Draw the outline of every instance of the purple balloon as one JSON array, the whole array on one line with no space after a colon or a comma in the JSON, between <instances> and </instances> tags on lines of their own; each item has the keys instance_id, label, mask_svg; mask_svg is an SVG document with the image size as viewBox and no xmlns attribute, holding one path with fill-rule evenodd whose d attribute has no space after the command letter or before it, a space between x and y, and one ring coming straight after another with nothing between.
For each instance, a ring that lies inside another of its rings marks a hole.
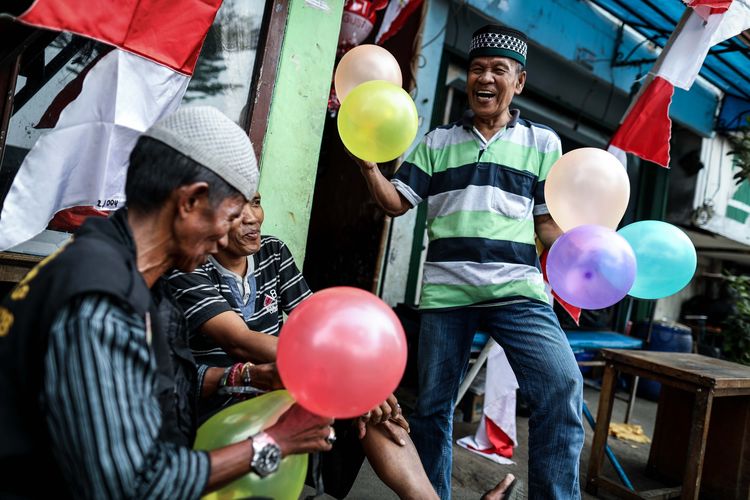
<instances>
[{"instance_id":1,"label":"purple balloon","mask_svg":"<svg viewBox=\"0 0 750 500\"><path fill-rule=\"evenodd\" d=\"M547 261L547 276L552 289L565 301L575 306L586 309L601 309L616 303L628 293L634 282L636 274L636 262L634 252L626 240L614 231L606 227L594 225L584 225L573 228L559 237L550 250Z\"/></svg>"}]
</instances>

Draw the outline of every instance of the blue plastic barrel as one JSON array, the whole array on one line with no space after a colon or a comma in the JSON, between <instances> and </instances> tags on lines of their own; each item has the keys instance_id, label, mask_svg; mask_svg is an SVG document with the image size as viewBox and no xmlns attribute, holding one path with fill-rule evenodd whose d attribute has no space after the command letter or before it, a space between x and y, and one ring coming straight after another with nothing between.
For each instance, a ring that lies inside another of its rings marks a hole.
<instances>
[{"instance_id":1,"label":"blue plastic barrel","mask_svg":"<svg viewBox=\"0 0 750 500\"><path fill-rule=\"evenodd\" d=\"M647 349L652 351L667 352L692 352L693 340L691 330L688 326L679 323L668 321L654 321L651 330L650 340ZM638 391L641 396L651 400L658 400L660 389L660 384L652 380L641 379L639 383Z\"/></svg>"},{"instance_id":2,"label":"blue plastic barrel","mask_svg":"<svg viewBox=\"0 0 750 500\"><path fill-rule=\"evenodd\" d=\"M652 328L649 344L649 350L664 352L691 352L693 340L691 330L688 326L673 322L659 321L655 321Z\"/></svg>"}]
</instances>

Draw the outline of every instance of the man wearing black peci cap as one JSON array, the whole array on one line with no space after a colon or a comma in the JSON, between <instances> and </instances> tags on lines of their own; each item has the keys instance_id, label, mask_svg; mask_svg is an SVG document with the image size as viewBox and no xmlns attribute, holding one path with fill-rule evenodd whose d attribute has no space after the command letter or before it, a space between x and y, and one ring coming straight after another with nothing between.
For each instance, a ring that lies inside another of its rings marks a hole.
<instances>
[{"instance_id":1,"label":"man wearing black peci cap","mask_svg":"<svg viewBox=\"0 0 750 500\"><path fill-rule=\"evenodd\" d=\"M534 235L548 248L562 232L548 213L544 197L544 182L552 165L561 156L561 141L550 128L522 119L518 110L509 108L513 97L521 93L526 80L527 39L523 32L491 24L474 32L470 48L467 89L471 112L459 121L430 131L389 182L374 163L357 160L375 201L391 216L397 216L426 200L429 243L420 302L422 315L419 345L419 392L415 414L411 417L412 437L432 482L443 500L451 496L452 412L460 381L466 369L473 336L477 328L486 331L504 348L532 413L529 423L529 497L543 499L579 499L578 462L585 434L581 423L582 379L570 348L547 298L536 253ZM512 478L508 478L488 495L494 498L511 498Z\"/></svg>"}]
</instances>

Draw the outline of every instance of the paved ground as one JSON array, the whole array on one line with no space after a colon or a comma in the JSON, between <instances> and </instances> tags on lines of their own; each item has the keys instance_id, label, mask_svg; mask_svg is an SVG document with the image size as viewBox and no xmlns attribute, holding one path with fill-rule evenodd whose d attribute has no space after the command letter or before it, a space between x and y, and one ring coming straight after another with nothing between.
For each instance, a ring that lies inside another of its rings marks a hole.
<instances>
[{"instance_id":1,"label":"paved ground","mask_svg":"<svg viewBox=\"0 0 750 500\"><path fill-rule=\"evenodd\" d=\"M518 417L517 423L520 446L516 450L514 458L517 464L505 466L499 465L454 445L454 463L452 475L453 489L453 499L458 500L479 499L484 492L494 486L506 473L510 472L526 481L528 466L528 451L526 445L528 434L528 418ZM634 444L610 438L609 444L637 489L647 489L666 486L644 476L644 469L648 454L648 445ZM348 498L359 500L381 500L398 498L379 481L366 461ZM639 398L635 406L632 422L643 426L648 436L652 437L654 420L656 413L656 404ZM581 472L582 490L584 485L593 434L592 430L586 423L586 441L581 459ZM600 391L586 386L584 393L585 400L595 416ZM458 438L474 433L476 425L457 422L454 426L454 437ZM622 421L625 413L625 402L616 399L612 422ZM617 477L611 466L605 459L605 475L616 481ZM583 499L597 498L583 492Z\"/></svg>"}]
</instances>

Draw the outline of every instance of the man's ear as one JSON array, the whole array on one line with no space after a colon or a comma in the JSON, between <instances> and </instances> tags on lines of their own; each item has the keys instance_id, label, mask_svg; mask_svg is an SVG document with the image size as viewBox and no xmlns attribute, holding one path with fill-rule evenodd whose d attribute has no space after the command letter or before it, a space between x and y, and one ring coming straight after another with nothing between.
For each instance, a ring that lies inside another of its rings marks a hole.
<instances>
[{"instance_id":1,"label":"man's ear","mask_svg":"<svg viewBox=\"0 0 750 500\"><path fill-rule=\"evenodd\" d=\"M514 91L515 95L519 95L522 91L524 87L527 73L524 69L517 77L516 85Z\"/></svg>"},{"instance_id":2,"label":"man's ear","mask_svg":"<svg viewBox=\"0 0 750 500\"><path fill-rule=\"evenodd\" d=\"M209 189L207 182L195 182L195 183L184 185L177 188L174 194L177 207L180 216L186 216L200 207L207 201Z\"/></svg>"}]
</instances>

